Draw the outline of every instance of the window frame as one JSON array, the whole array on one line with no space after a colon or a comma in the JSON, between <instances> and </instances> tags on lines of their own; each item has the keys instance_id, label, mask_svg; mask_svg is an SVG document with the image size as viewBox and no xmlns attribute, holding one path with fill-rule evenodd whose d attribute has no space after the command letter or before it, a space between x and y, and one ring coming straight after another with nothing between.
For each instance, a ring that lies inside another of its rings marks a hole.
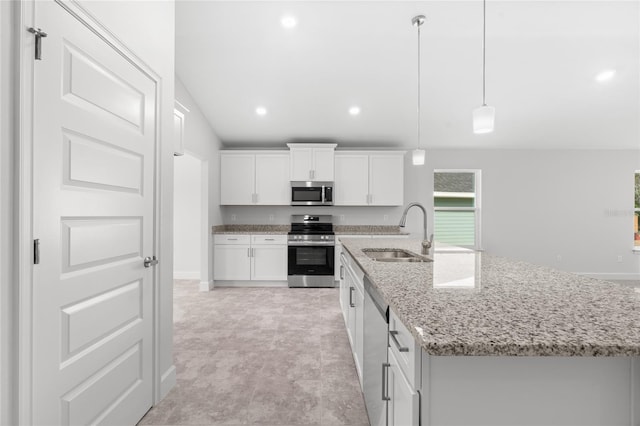
<instances>
[{"instance_id":1,"label":"window frame","mask_svg":"<svg viewBox=\"0 0 640 426\"><path fill-rule=\"evenodd\" d=\"M471 246L462 245L462 247L478 250L482 250L481 230L482 226L481 221L481 195L482 169L450 169L438 168L433 170L434 181L433 194L433 199L432 199L434 208L433 212L434 222L434 235L435 233L435 215L437 211L474 211L474 226L475 224L474 234L475 244ZM451 196L452 193L435 191L435 173L474 173L474 207L436 207L435 199L438 194L445 194Z\"/></svg>"}]
</instances>

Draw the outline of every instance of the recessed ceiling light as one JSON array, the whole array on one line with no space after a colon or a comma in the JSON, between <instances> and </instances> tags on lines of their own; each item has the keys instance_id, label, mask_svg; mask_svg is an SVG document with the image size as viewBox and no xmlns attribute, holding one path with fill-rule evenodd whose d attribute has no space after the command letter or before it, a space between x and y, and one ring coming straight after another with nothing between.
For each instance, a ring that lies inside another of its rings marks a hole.
<instances>
[{"instance_id":1,"label":"recessed ceiling light","mask_svg":"<svg viewBox=\"0 0 640 426\"><path fill-rule=\"evenodd\" d=\"M603 82L607 81L611 79L615 76L616 72L616 71L612 69L608 69L603 71L596 75L595 79L599 82Z\"/></svg>"},{"instance_id":2,"label":"recessed ceiling light","mask_svg":"<svg viewBox=\"0 0 640 426\"><path fill-rule=\"evenodd\" d=\"M297 22L296 18L290 15L287 15L283 17L282 16L281 23L284 28L292 28L296 27L297 23Z\"/></svg>"},{"instance_id":3,"label":"recessed ceiling light","mask_svg":"<svg viewBox=\"0 0 640 426\"><path fill-rule=\"evenodd\" d=\"M257 107L255 111L257 115L262 116L266 115L267 113L267 109L264 107L260 106L258 107Z\"/></svg>"},{"instance_id":4,"label":"recessed ceiling light","mask_svg":"<svg viewBox=\"0 0 640 426\"><path fill-rule=\"evenodd\" d=\"M361 111L359 107L357 106L353 106L349 108L349 114L353 116L359 115Z\"/></svg>"}]
</instances>

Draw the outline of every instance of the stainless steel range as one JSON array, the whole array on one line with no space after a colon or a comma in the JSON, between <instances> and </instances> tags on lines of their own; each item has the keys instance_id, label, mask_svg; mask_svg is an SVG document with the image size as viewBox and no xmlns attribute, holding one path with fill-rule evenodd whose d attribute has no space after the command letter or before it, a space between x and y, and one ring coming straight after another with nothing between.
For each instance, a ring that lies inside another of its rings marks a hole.
<instances>
[{"instance_id":1,"label":"stainless steel range","mask_svg":"<svg viewBox=\"0 0 640 426\"><path fill-rule=\"evenodd\" d=\"M334 263L335 235L333 229L333 219L331 215L292 215L291 230L288 234L288 287L334 287Z\"/></svg>"}]
</instances>

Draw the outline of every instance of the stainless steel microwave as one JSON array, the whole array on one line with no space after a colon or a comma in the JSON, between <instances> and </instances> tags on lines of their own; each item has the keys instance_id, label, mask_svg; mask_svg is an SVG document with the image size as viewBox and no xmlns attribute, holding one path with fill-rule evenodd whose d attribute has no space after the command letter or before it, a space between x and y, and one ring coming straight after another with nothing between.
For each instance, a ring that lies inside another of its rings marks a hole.
<instances>
[{"instance_id":1,"label":"stainless steel microwave","mask_svg":"<svg viewBox=\"0 0 640 426\"><path fill-rule=\"evenodd\" d=\"M329 206L333 205L333 182L303 181L291 181L291 206Z\"/></svg>"}]
</instances>

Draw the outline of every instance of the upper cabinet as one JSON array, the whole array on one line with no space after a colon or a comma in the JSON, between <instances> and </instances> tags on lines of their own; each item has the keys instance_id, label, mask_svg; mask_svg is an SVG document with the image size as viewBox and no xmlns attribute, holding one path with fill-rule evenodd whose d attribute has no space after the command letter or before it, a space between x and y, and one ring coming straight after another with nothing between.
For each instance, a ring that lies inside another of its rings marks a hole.
<instances>
[{"instance_id":1,"label":"upper cabinet","mask_svg":"<svg viewBox=\"0 0 640 426\"><path fill-rule=\"evenodd\" d=\"M335 155L335 170L334 205L353 206L389 206L404 205L404 158L405 152L356 152L338 151Z\"/></svg>"},{"instance_id":2,"label":"upper cabinet","mask_svg":"<svg viewBox=\"0 0 640 426\"><path fill-rule=\"evenodd\" d=\"M290 151L290 181L334 181L334 155L336 144L311 144L305 143L303 144L288 144Z\"/></svg>"},{"instance_id":3,"label":"upper cabinet","mask_svg":"<svg viewBox=\"0 0 640 426\"><path fill-rule=\"evenodd\" d=\"M289 152L285 151L221 151L220 156L220 192L221 205L290 205Z\"/></svg>"}]
</instances>

